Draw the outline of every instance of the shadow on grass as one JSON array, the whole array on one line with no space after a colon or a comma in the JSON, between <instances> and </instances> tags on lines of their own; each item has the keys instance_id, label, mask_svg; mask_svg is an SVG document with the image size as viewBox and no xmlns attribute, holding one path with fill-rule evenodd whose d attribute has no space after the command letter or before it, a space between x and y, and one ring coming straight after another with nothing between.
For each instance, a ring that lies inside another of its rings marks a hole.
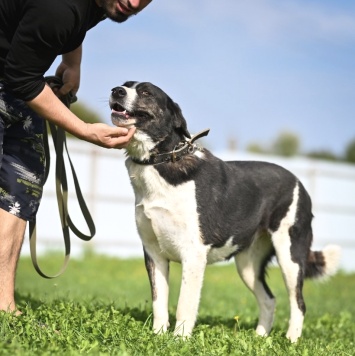
<instances>
[{"instance_id":1,"label":"shadow on grass","mask_svg":"<svg viewBox=\"0 0 355 356\"><path fill-rule=\"evenodd\" d=\"M151 306L147 304L136 307L130 307L128 306L120 307L96 300L87 300L85 301L80 301L76 304L90 305L94 308L102 309L108 311L112 309L112 307L121 314L131 316L134 320L152 328L153 320ZM238 320L238 323L235 319L219 316L198 316L195 328L196 327L206 325L210 327L215 327L222 326L233 331L237 326L239 330L250 330L255 329L257 323L257 319ZM30 294L23 294L16 292L15 297L20 308L26 305L35 312L46 304L50 309L52 303L57 303L58 300L54 300L50 302L47 302L35 297ZM170 327L172 331L177 319L173 313L169 313ZM70 297L67 301L65 298L60 298L60 301L64 303L74 301Z\"/></svg>"},{"instance_id":2,"label":"shadow on grass","mask_svg":"<svg viewBox=\"0 0 355 356\"><path fill-rule=\"evenodd\" d=\"M135 307L135 308L126 307L124 308L118 309L119 312L123 314L127 314L131 316L134 320L141 322L146 323L151 319L152 321L152 312L149 310L143 310L139 308Z\"/></svg>"},{"instance_id":3,"label":"shadow on grass","mask_svg":"<svg viewBox=\"0 0 355 356\"><path fill-rule=\"evenodd\" d=\"M44 304L44 302L37 298L36 298L29 294L21 294L17 292L15 292L15 297L16 303L20 308L21 310L21 306L27 305L30 306L31 309L35 310L37 309Z\"/></svg>"},{"instance_id":4,"label":"shadow on grass","mask_svg":"<svg viewBox=\"0 0 355 356\"><path fill-rule=\"evenodd\" d=\"M236 326L236 320L229 318L220 317L212 316L205 316L201 317L198 317L195 327L202 325L207 325L211 327L222 326L231 330L234 330ZM148 323L152 325L153 318L151 309L147 309L143 310L139 308L134 308L126 307L121 309L117 309L123 314L127 314L131 316L135 320L142 323L146 324ZM238 329L243 330L248 330L255 329L257 324L257 320L238 321ZM170 330L172 330L176 322L176 316L170 313L169 316L170 326Z\"/></svg>"},{"instance_id":5,"label":"shadow on grass","mask_svg":"<svg viewBox=\"0 0 355 356\"><path fill-rule=\"evenodd\" d=\"M238 324L236 320L229 318L220 317L214 316L205 316L203 317L198 317L197 321L196 326L201 325L208 325L212 327L217 326L222 326L230 329L234 329L237 323L239 329L246 330L255 329L257 324L257 320L238 321Z\"/></svg>"}]
</instances>

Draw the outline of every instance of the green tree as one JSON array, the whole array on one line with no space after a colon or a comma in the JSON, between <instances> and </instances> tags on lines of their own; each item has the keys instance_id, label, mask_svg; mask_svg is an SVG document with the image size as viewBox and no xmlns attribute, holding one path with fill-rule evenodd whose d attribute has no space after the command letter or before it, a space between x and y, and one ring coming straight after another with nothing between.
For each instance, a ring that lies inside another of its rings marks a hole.
<instances>
[{"instance_id":1,"label":"green tree","mask_svg":"<svg viewBox=\"0 0 355 356\"><path fill-rule=\"evenodd\" d=\"M99 119L99 115L84 104L80 102L76 102L70 106L71 111L82 120L88 123L94 123L103 122Z\"/></svg>"},{"instance_id":2,"label":"green tree","mask_svg":"<svg viewBox=\"0 0 355 356\"><path fill-rule=\"evenodd\" d=\"M345 157L344 157L346 161L351 163L355 163L355 139L354 139L346 146L345 153Z\"/></svg>"},{"instance_id":3,"label":"green tree","mask_svg":"<svg viewBox=\"0 0 355 356\"><path fill-rule=\"evenodd\" d=\"M81 102L75 102L70 106L70 110L77 116L82 120L87 123L98 123L103 122L103 121L99 119L99 115L84 104ZM67 137L76 138L76 137L67 132L67 134L66 132Z\"/></svg>"},{"instance_id":4,"label":"green tree","mask_svg":"<svg viewBox=\"0 0 355 356\"><path fill-rule=\"evenodd\" d=\"M333 153L327 150L321 150L317 151L312 151L306 154L307 157L318 159L332 161L337 161L339 158Z\"/></svg>"},{"instance_id":5,"label":"green tree","mask_svg":"<svg viewBox=\"0 0 355 356\"><path fill-rule=\"evenodd\" d=\"M255 142L251 143L247 146L247 151L253 153L260 154L267 153L267 150L261 145Z\"/></svg>"},{"instance_id":6,"label":"green tree","mask_svg":"<svg viewBox=\"0 0 355 356\"><path fill-rule=\"evenodd\" d=\"M272 146L272 153L273 153L277 155L286 156L288 157L293 156L299 153L300 143L298 136L293 133L289 132L281 132L274 142Z\"/></svg>"}]
</instances>

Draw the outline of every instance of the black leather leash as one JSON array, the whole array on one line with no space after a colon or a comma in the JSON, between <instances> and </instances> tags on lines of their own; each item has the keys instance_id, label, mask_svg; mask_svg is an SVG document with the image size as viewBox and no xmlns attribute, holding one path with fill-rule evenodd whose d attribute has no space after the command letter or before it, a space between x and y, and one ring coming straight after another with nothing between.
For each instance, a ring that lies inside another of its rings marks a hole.
<instances>
[{"instance_id":1,"label":"black leather leash","mask_svg":"<svg viewBox=\"0 0 355 356\"><path fill-rule=\"evenodd\" d=\"M55 172L56 178L56 192L57 200L64 240L65 248L65 256L63 264L60 270L57 274L50 276L44 273L40 268L37 261L36 244L37 235L36 232L36 219L29 222L30 247L31 257L35 270L43 277L49 279L57 277L63 273L67 267L70 257L70 230L82 240L89 241L96 234L96 229L92 218L86 204L81 191L76 173L68 151L65 131L61 128L49 122L46 123L43 138L46 160L45 181L47 180L50 167L50 153L48 141L48 132L47 123L51 132L56 155L56 168ZM65 164L63 154L65 148L73 178L77 199L86 223L90 232L89 236L84 234L74 225L68 210L68 188ZM45 78L48 85L52 88L59 88L63 85L61 79L55 76L50 76ZM69 109L71 104L77 100L76 96L70 93L60 99Z\"/></svg>"}]
</instances>

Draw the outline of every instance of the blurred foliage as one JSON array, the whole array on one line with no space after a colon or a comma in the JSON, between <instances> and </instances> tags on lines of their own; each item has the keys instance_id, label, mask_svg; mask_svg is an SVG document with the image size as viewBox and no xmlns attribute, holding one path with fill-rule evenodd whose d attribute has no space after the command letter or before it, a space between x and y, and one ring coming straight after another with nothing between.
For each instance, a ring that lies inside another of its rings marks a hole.
<instances>
[{"instance_id":1,"label":"blurred foliage","mask_svg":"<svg viewBox=\"0 0 355 356\"><path fill-rule=\"evenodd\" d=\"M289 132L281 132L274 142L272 146L272 153L276 154L277 155L289 157L297 155L299 153L300 145L300 141L297 135L293 133Z\"/></svg>"},{"instance_id":2,"label":"blurred foliage","mask_svg":"<svg viewBox=\"0 0 355 356\"><path fill-rule=\"evenodd\" d=\"M345 152L345 161L349 162L350 163L355 163L355 137L347 146Z\"/></svg>"},{"instance_id":3,"label":"blurred foliage","mask_svg":"<svg viewBox=\"0 0 355 356\"><path fill-rule=\"evenodd\" d=\"M259 143L255 142L250 143L247 147L247 151L252 153L263 154L273 154L281 156L290 157L300 155L316 159L325 160L335 162L345 162L355 164L355 138L348 143L345 148L343 155L337 155L330 151L331 150L323 149L317 151L305 152L301 152L301 148L300 141L299 137L295 134L291 132L281 132L272 143L268 146L263 145Z\"/></svg>"},{"instance_id":4,"label":"blurred foliage","mask_svg":"<svg viewBox=\"0 0 355 356\"><path fill-rule=\"evenodd\" d=\"M79 102L75 102L77 103L72 104L70 108L72 112L82 120L85 122L90 123L98 123L103 121L99 119L99 115L84 104Z\"/></svg>"},{"instance_id":5,"label":"blurred foliage","mask_svg":"<svg viewBox=\"0 0 355 356\"><path fill-rule=\"evenodd\" d=\"M83 103L77 101L70 106L70 110L78 117L83 121L87 123L98 123L103 122L103 121L99 119L99 115ZM73 138L77 138L75 136L67 132L66 133L67 137Z\"/></svg>"},{"instance_id":6,"label":"blurred foliage","mask_svg":"<svg viewBox=\"0 0 355 356\"><path fill-rule=\"evenodd\" d=\"M289 157L299 154L300 146L300 141L297 135L291 132L284 131L280 133L272 143L268 146L263 146L262 144L255 142L252 143L247 146L247 151L254 153L260 153L271 154Z\"/></svg>"},{"instance_id":7,"label":"blurred foliage","mask_svg":"<svg viewBox=\"0 0 355 356\"><path fill-rule=\"evenodd\" d=\"M337 161L340 159L335 154L327 150L321 150L319 151L312 151L308 153L307 152L307 157L324 160L333 161Z\"/></svg>"},{"instance_id":8,"label":"blurred foliage","mask_svg":"<svg viewBox=\"0 0 355 356\"><path fill-rule=\"evenodd\" d=\"M247 151L253 153L259 154L262 153L266 153L266 152L262 145L252 142L254 143L249 144L247 147Z\"/></svg>"}]
</instances>

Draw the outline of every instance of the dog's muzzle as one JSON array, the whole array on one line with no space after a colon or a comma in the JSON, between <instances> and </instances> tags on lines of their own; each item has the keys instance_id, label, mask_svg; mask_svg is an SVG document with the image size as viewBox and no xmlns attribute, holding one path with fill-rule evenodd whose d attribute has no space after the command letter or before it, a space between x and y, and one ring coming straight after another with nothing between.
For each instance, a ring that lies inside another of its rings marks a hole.
<instances>
[{"instance_id":1,"label":"dog's muzzle","mask_svg":"<svg viewBox=\"0 0 355 356\"><path fill-rule=\"evenodd\" d=\"M127 103L126 103L128 95L126 89L123 87L116 87L112 89L110 98L109 103L111 110L111 119L113 123L117 126L121 126L128 127L135 123L134 114L127 109Z\"/></svg>"},{"instance_id":2,"label":"dog's muzzle","mask_svg":"<svg viewBox=\"0 0 355 356\"><path fill-rule=\"evenodd\" d=\"M127 95L127 91L122 87L116 87L112 89L111 94L112 98L117 99L121 99L123 98Z\"/></svg>"}]
</instances>

